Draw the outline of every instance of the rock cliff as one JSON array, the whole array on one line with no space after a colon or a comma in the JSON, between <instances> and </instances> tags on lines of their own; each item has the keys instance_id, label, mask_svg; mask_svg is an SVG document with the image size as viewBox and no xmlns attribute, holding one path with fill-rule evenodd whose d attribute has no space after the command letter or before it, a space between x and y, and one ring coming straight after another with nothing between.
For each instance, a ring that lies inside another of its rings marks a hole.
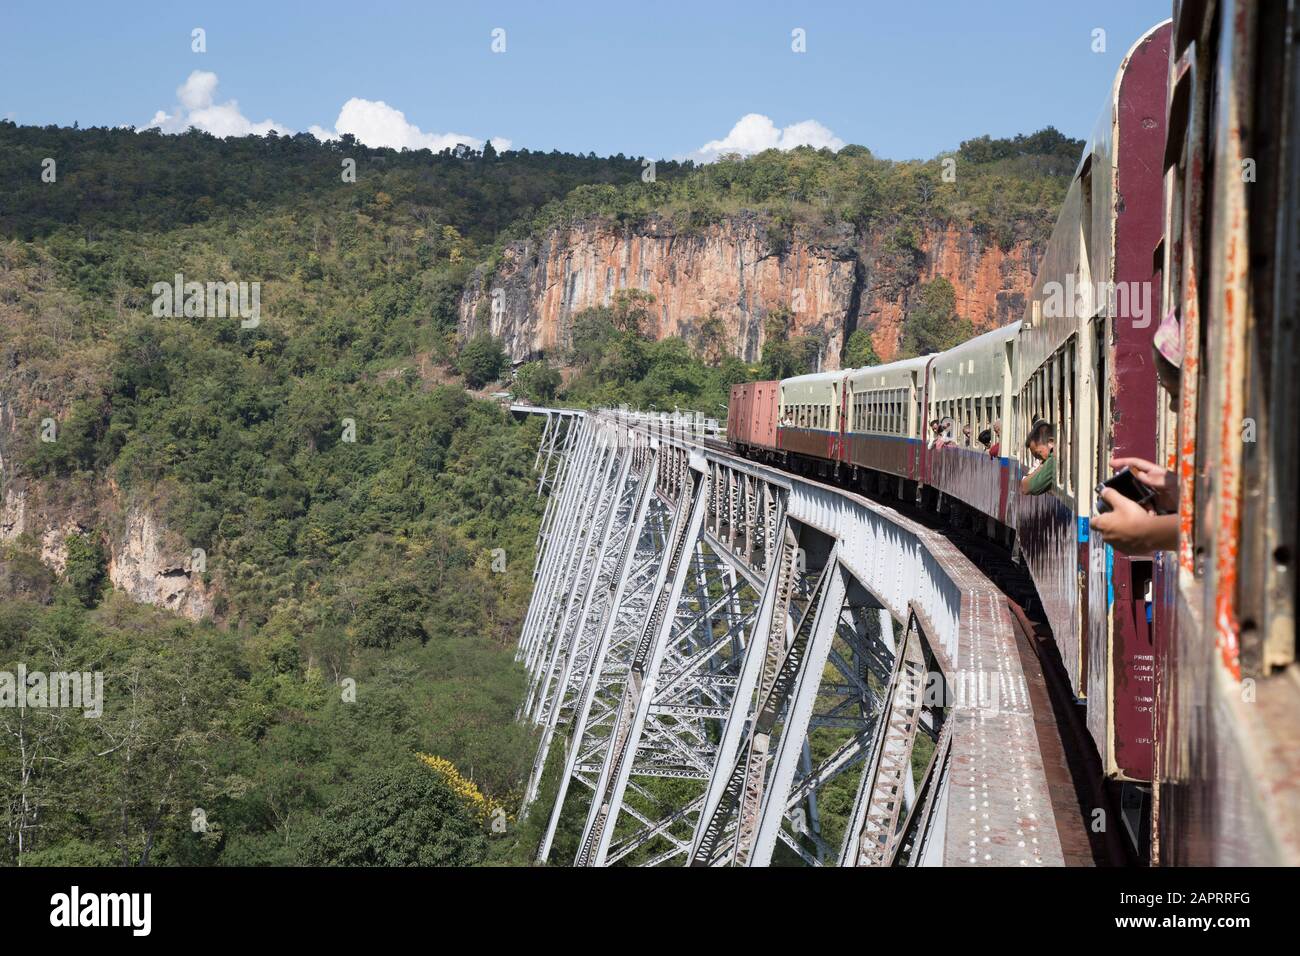
<instances>
[{"instance_id":1,"label":"rock cliff","mask_svg":"<svg viewBox=\"0 0 1300 956\"><path fill-rule=\"evenodd\" d=\"M557 360L570 343L573 316L587 308L608 304L618 289L635 288L654 294L656 326L648 331L656 338L679 336L691 342L704 320L720 318L732 354L752 363L762 354L765 316L782 305L791 311L793 335L810 335L823 343L822 368L838 368L846 337L859 326L870 331L877 351L885 360L895 356L912 296L921 284L941 275L954 285L959 312L982 330L1019 319L1039 250L1025 240L1005 250L967 227L942 223L921 231L915 246L899 250L882 232L859 235L843 223L829 241L772 241L764 217L745 213L694 232L681 232L668 219L653 217L633 227L595 219L553 228L539 237L508 244L491 273L480 267L465 288L460 305L460 331L464 337L486 329L501 340L512 362L547 354Z\"/></svg>"},{"instance_id":2,"label":"rock cliff","mask_svg":"<svg viewBox=\"0 0 1300 956\"><path fill-rule=\"evenodd\" d=\"M162 524L152 503L125 502L116 487L109 487L105 495L69 494L57 484L19 479L7 482L0 498L0 544L15 544L28 540L46 566L61 576L67 562L67 536L77 533L95 534L103 541L108 557L107 573L113 587L135 600L167 608L193 621L213 615L213 593L192 563L192 551Z\"/></svg>"}]
</instances>

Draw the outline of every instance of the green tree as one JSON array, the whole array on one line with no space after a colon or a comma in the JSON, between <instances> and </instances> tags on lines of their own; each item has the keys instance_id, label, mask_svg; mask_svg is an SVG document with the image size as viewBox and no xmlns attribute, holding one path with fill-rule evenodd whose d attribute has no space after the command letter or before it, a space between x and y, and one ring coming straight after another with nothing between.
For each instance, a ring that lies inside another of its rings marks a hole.
<instances>
[{"instance_id":1,"label":"green tree","mask_svg":"<svg viewBox=\"0 0 1300 956\"><path fill-rule=\"evenodd\" d=\"M974 333L973 323L957 315L955 304L955 290L947 279L938 277L922 287L919 304L909 311L904 321L900 357L913 357L947 350L972 337Z\"/></svg>"},{"instance_id":2,"label":"green tree","mask_svg":"<svg viewBox=\"0 0 1300 956\"><path fill-rule=\"evenodd\" d=\"M646 336L653 321L651 310L655 301L655 296L647 291L631 288L617 290L614 294L611 316L614 327L623 332L638 336Z\"/></svg>"},{"instance_id":3,"label":"green tree","mask_svg":"<svg viewBox=\"0 0 1300 956\"><path fill-rule=\"evenodd\" d=\"M84 607L91 608L98 604L107 579L107 556L104 548L98 537L92 534L77 533L68 536L65 540L67 558L64 573L64 580L76 598Z\"/></svg>"},{"instance_id":4,"label":"green tree","mask_svg":"<svg viewBox=\"0 0 1300 956\"><path fill-rule=\"evenodd\" d=\"M481 862L487 855L488 841L464 805L439 774L413 759L401 766L378 772L373 778L358 781L338 801L329 807L302 849L302 862L309 866L469 866Z\"/></svg>"},{"instance_id":5,"label":"green tree","mask_svg":"<svg viewBox=\"0 0 1300 956\"><path fill-rule=\"evenodd\" d=\"M774 309L765 319L765 336L761 359L762 375L767 378L781 379L813 372L820 344L811 336L791 336L793 317L787 308Z\"/></svg>"},{"instance_id":6,"label":"green tree","mask_svg":"<svg viewBox=\"0 0 1300 956\"><path fill-rule=\"evenodd\" d=\"M499 342L488 333L480 333L464 345L458 359L458 370L465 378L467 386L474 388L481 388L499 377L506 361L506 356Z\"/></svg>"},{"instance_id":7,"label":"green tree","mask_svg":"<svg viewBox=\"0 0 1300 956\"><path fill-rule=\"evenodd\" d=\"M847 368L860 368L876 366L880 364L880 360L874 348L870 334L867 330L859 328L854 330L850 335L846 344L843 365Z\"/></svg>"},{"instance_id":8,"label":"green tree","mask_svg":"<svg viewBox=\"0 0 1300 956\"><path fill-rule=\"evenodd\" d=\"M428 637L424 622L428 602L414 579L377 580L360 600L354 619L355 639L360 647L391 648L405 640L424 642Z\"/></svg>"},{"instance_id":9,"label":"green tree","mask_svg":"<svg viewBox=\"0 0 1300 956\"><path fill-rule=\"evenodd\" d=\"M544 403L554 399L562 380L559 372L543 360L524 364L517 372L515 381L518 392L535 403Z\"/></svg>"}]
</instances>

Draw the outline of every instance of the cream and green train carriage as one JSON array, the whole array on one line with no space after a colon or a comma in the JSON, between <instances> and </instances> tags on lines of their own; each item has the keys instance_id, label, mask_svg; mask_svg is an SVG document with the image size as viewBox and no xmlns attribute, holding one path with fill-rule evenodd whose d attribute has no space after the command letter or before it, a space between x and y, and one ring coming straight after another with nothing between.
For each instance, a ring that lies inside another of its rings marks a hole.
<instances>
[{"instance_id":1,"label":"cream and green train carriage","mask_svg":"<svg viewBox=\"0 0 1300 956\"><path fill-rule=\"evenodd\" d=\"M785 452L822 460L839 461L842 429L843 393L847 372L833 371L799 376L783 380L780 384L779 446Z\"/></svg>"},{"instance_id":2,"label":"cream and green train carriage","mask_svg":"<svg viewBox=\"0 0 1300 956\"><path fill-rule=\"evenodd\" d=\"M928 420L951 418L953 425L947 440L932 443L932 454L928 455L926 482L943 494L960 501L1008 526L1015 527L1007 457L1011 452L999 435L1006 435L1004 420L1012 392L1016 344L1021 322L1017 322L976 337L948 351L933 356L929 366ZM978 437L987 430L998 454L990 454L991 449L979 443Z\"/></svg>"},{"instance_id":3,"label":"cream and green train carriage","mask_svg":"<svg viewBox=\"0 0 1300 956\"><path fill-rule=\"evenodd\" d=\"M1150 620L1152 560L1118 555L1089 533L1095 485L1113 473L1108 461L1115 455L1156 459L1156 406L1152 341L1157 322L1152 260L1162 234L1164 128L1171 28L1167 22L1148 31L1128 52L1115 78L1110 98L1085 148L1038 270L1017 340L1007 453L1020 456L1010 471L1013 484L1033 465L1023 441L1035 418L1049 421L1056 428L1055 481L1043 495L1017 495L1014 520L1020 545L1075 693L1088 701L1087 722L1108 776L1149 781L1152 772L1151 715L1154 690L1151 680L1153 646Z\"/></svg>"},{"instance_id":4,"label":"cream and green train carriage","mask_svg":"<svg viewBox=\"0 0 1300 956\"><path fill-rule=\"evenodd\" d=\"M856 469L863 468L896 476L910 482L918 481L922 462L921 449L925 439L924 392L926 368L930 359L921 357L869 368L852 370L848 375L846 391L848 408L844 445L846 461Z\"/></svg>"}]
</instances>

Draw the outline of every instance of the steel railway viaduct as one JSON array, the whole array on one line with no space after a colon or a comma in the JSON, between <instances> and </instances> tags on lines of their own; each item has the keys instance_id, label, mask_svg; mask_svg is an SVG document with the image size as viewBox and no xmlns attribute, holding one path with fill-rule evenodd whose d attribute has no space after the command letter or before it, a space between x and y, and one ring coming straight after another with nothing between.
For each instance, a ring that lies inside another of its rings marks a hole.
<instances>
[{"instance_id":1,"label":"steel railway viaduct","mask_svg":"<svg viewBox=\"0 0 1300 956\"><path fill-rule=\"evenodd\" d=\"M1044 731L1042 676L1024 658L1006 596L944 536L860 495L738 458L698 419L603 410L594 412L515 405L514 414L546 416L535 466L547 502L536 547L535 586L517 652L530 677L519 717L540 727L540 742L521 812L546 818L538 859L587 866L615 865L969 865L1050 866L1076 862L1083 813L1072 789L1059 783L1061 758Z\"/></svg>"}]
</instances>

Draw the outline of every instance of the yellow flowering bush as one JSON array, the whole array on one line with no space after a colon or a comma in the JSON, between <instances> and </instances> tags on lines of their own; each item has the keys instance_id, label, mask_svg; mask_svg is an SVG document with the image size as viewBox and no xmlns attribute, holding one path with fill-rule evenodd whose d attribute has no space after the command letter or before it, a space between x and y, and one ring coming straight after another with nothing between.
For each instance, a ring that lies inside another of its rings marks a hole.
<instances>
[{"instance_id":1,"label":"yellow flowering bush","mask_svg":"<svg viewBox=\"0 0 1300 956\"><path fill-rule=\"evenodd\" d=\"M513 816L507 813L504 803L481 792L476 784L462 775L451 761L442 757L418 752L417 757L424 764L442 776L452 790L470 810L481 825L490 828L494 820L502 820L508 823L513 821Z\"/></svg>"}]
</instances>

